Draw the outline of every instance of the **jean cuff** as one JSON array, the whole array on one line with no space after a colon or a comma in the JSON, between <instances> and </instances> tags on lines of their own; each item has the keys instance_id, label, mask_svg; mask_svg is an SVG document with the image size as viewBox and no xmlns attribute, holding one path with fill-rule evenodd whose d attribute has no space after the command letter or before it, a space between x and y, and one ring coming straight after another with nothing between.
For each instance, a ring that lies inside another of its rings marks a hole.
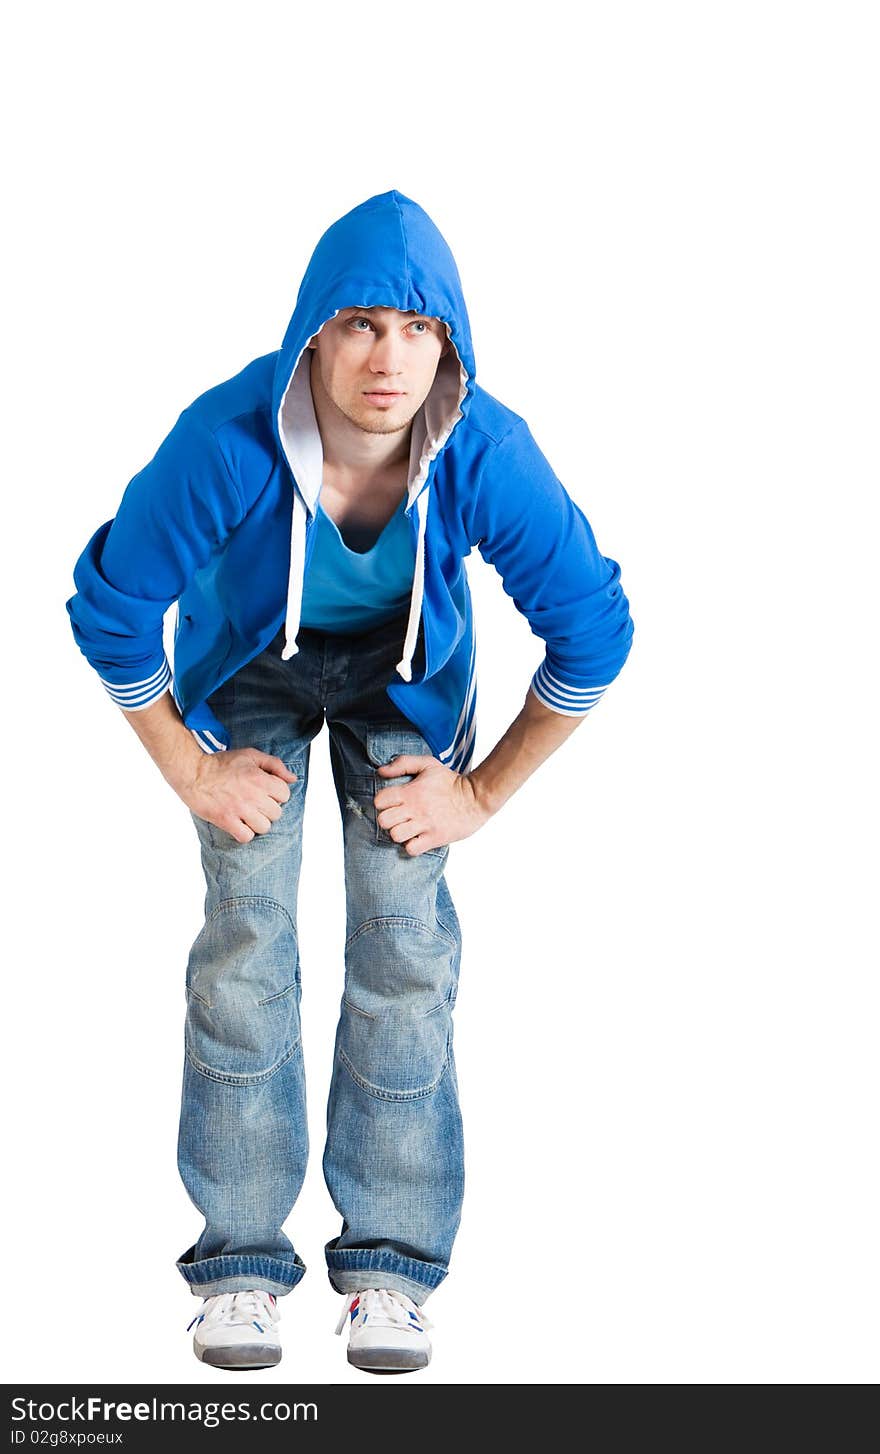
<instances>
[{"instance_id":1,"label":"jean cuff","mask_svg":"<svg viewBox=\"0 0 880 1454\"><path fill-rule=\"evenodd\" d=\"M208 1297L219 1293L260 1289L282 1296L290 1292L301 1279L307 1268L297 1255L293 1262L265 1254L229 1254L193 1260L194 1245L177 1260L176 1265L195 1296Z\"/></svg>"},{"instance_id":2,"label":"jean cuff","mask_svg":"<svg viewBox=\"0 0 880 1454\"><path fill-rule=\"evenodd\" d=\"M340 1293L350 1293L368 1288L388 1287L403 1292L421 1306L446 1275L446 1269L437 1264L425 1262L386 1250L366 1249L350 1249L332 1250L328 1248L325 1252L330 1284Z\"/></svg>"}]
</instances>

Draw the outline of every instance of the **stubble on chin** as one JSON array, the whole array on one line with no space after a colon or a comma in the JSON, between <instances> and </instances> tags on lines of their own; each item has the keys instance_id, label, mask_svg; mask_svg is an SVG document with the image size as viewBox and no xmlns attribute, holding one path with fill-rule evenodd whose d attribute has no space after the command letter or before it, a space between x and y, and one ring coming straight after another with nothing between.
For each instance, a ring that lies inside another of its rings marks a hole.
<instances>
[{"instance_id":1,"label":"stubble on chin","mask_svg":"<svg viewBox=\"0 0 880 1454\"><path fill-rule=\"evenodd\" d=\"M365 432L387 435L404 432L408 430L415 414L407 414L405 418L401 417L392 419L386 414L373 410L366 405L355 413L345 410L346 416L352 422Z\"/></svg>"}]
</instances>

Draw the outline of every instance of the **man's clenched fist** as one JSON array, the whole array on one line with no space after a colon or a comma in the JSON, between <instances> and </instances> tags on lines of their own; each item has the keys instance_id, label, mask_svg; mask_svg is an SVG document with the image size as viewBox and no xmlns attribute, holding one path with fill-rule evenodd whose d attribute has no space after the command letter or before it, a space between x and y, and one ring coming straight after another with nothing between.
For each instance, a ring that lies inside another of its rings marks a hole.
<instances>
[{"instance_id":1,"label":"man's clenched fist","mask_svg":"<svg viewBox=\"0 0 880 1454\"><path fill-rule=\"evenodd\" d=\"M254 748L242 748L203 755L195 765L194 777L177 793L193 813L228 833L239 843L248 843L257 834L265 834L282 814L283 806L290 798L289 783L297 780L297 774L289 770L281 759Z\"/></svg>"}]
</instances>

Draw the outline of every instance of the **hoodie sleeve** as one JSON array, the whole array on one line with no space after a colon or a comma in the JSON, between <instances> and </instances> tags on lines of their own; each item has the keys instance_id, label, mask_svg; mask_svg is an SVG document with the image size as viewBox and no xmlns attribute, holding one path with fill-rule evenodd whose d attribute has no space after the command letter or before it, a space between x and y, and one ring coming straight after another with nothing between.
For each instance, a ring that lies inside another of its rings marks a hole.
<instances>
[{"instance_id":1,"label":"hoodie sleeve","mask_svg":"<svg viewBox=\"0 0 880 1454\"><path fill-rule=\"evenodd\" d=\"M553 472L522 418L488 455L475 492L470 538L482 555L500 574L505 591L545 645L545 654L531 679L530 690L547 707L566 716L583 716L594 706L623 667L631 647L634 625L621 584L619 564L599 552L590 523Z\"/></svg>"},{"instance_id":2,"label":"hoodie sleeve","mask_svg":"<svg viewBox=\"0 0 880 1454\"><path fill-rule=\"evenodd\" d=\"M214 434L187 409L182 414L151 460L126 486L117 514L95 531L77 560L72 573L77 592L66 602L74 639L114 702L123 710L145 710L171 686L171 670L163 645L163 616L218 545L239 524L245 513L241 498Z\"/></svg>"}]
</instances>

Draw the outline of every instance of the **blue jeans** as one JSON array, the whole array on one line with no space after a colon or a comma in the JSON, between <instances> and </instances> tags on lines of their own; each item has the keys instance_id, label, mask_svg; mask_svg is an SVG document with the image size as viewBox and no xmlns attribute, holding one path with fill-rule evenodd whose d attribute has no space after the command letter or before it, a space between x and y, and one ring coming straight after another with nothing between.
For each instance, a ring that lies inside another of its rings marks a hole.
<instances>
[{"instance_id":1,"label":"blue jeans","mask_svg":"<svg viewBox=\"0 0 880 1454\"><path fill-rule=\"evenodd\" d=\"M304 1182L308 1142L301 1030L297 901L310 745L327 718L333 778L342 818L347 916L343 989L328 1100L323 1173L343 1228L324 1248L330 1283L340 1292L379 1286L397 1288L421 1304L445 1276L461 1213L464 1183L462 1126L452 1040L461 946L460 927L444 875L448 844L413 857L378 824L373 795L386 785L411 779L378 776L376 768L401 753L430 754L430 746L385 694L406 634L406 615L358 637L300 628L297 655L282 662L283 633L212 695L210 705L230 732L230 749L252 746L280 757L297 776L280 818L246 844L194 814L206 882L205 921L188 954L185 1044L178 1166L190 1198L205 1218L204 1231L175 1264L198 1297L255 1287L286 1295L304 1275L305 1264L282 1229ZM420 670L421 637L413 671Z\"/></svg>"}]
</instances>

